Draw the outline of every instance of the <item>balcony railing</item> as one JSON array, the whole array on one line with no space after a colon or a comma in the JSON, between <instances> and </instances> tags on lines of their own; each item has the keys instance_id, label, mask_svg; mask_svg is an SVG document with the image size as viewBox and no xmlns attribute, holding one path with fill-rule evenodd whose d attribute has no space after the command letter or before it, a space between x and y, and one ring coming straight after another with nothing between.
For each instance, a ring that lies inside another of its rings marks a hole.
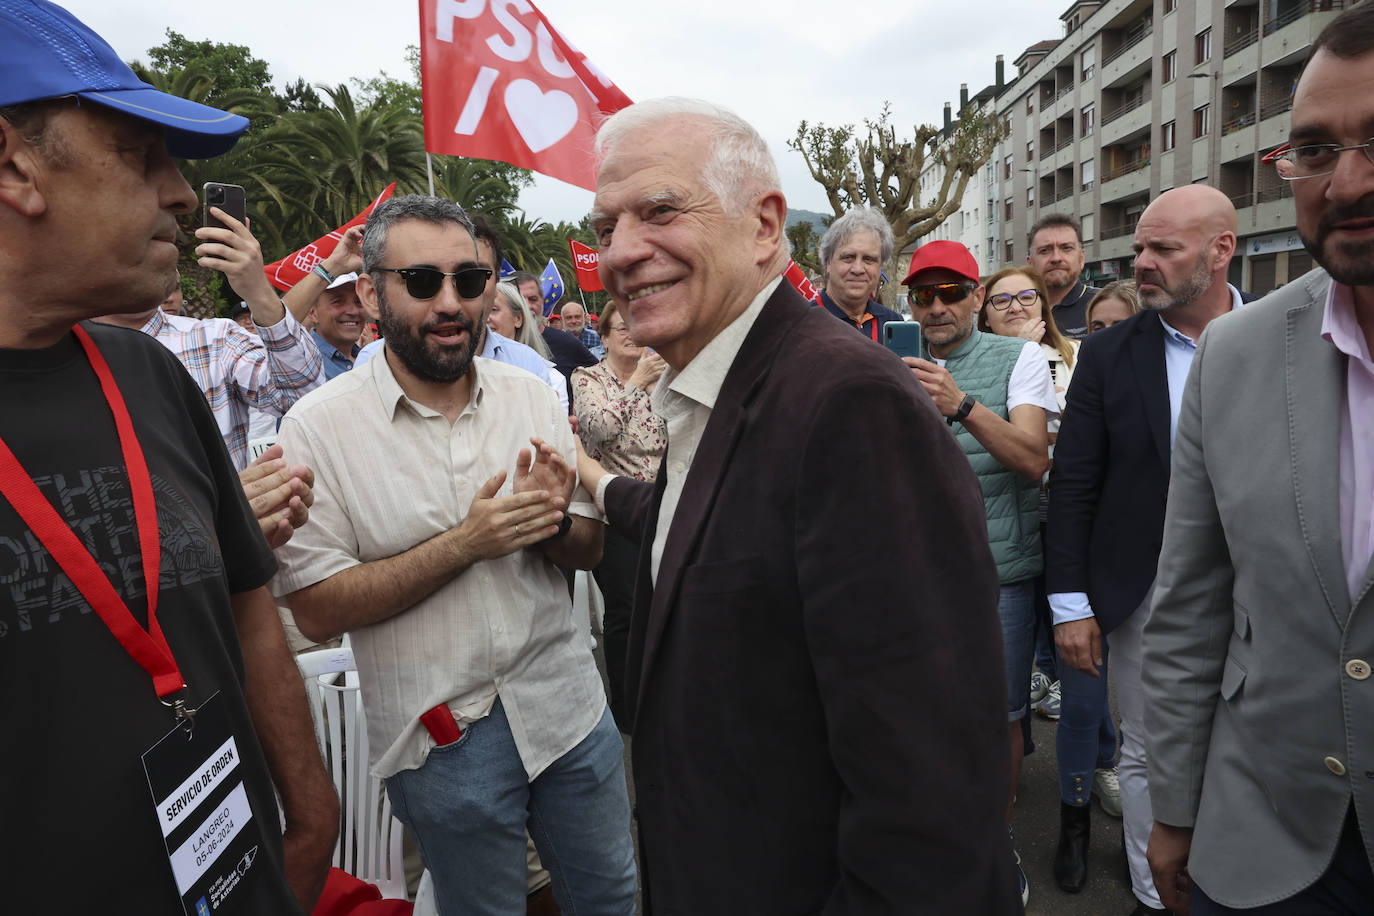
<instances>
[{"instance_id":1,"label":"balcony railing","mask_svg":"<svg viewBox=\"0 0 1374 916\"><path fill-rule=\"evenodd\" d=\"M1291 109L1293 105L1293 99L1291 95L1281 99L1269 102L1261 106L1260 116L1262 120L1275 116Z\"/></svg>"},{"instance_id":2,"label":"balcony railing","mask_svg":"<svg viewBox=\"0 0 1374 916\"><path fill-rule=\"evenodd\" d=\"M1118 107L1104 116L1102 122L1104 126L1110 123L1120 117L1138 108L1150 100L1148 93L1142 93L1123 104Z\"/></svg>"},{"instance_id":3,"label":"balcony railing","mask_svg":"<svg viewBox=\"0 0 1374 916\"><path fill-rule=\"evenodd\" d=\"M1072 196L1074 192L1072 187L1060 191L1056 194L1054 200L1057 202L1062 201Z\"/></svg>"},{"instance_id":4,"label":"balcony railing","mask_svg":"<svg viewBox=\"0 0 1374 916\"><path fill-rule=\"evenodd\" d=\"M1128 50L1138 44L1153 33L1153 22L1148 20L1131 27L1125 34L1120 45L1109 54L1104 57L1102 64L1104 68L1118 58Z\"/></svg>"},{"instance_id":5,"label":"balcony railing","mask_svg":"<svg viewBox=\"0 0 1374 916\"><path fill-rule=\"evenodd\" d=\"M1225 122L1222 126L1221 132L1223 136L1240 130L1254 124L1256 119L1253 111Z\"/></svg>"},{"instance_id":6,"label":"balcony railing","mask_svg":"<svg viewBox=\"0 0 1374 916\"><path fill-rule=\"evenodd\" d=\"M1267 36L1311 13L1322 11L1338 11L1344 9L1347 4L1342 0L1308 0L1308 3L1301 3L1274 19L1265 23L1263 27L1263 34Z\"/></svg>"},{"instance_id":7,"label":"balcony railing","mask_svg":"<svg viewBox=\"0 0 1374 916\"><path fill-rule=\"evenodd\" d=\"M1042 149L1039 156L1040 161L1050 157L1054 154L1055 150L1052 145L1047 143L1042 145Z\"/></svg>"},{"instance_id":8,"label":"balcony railing","mask_svg":"<svg viewBox=\"0 0 1374 916\"><path fill-rule=\"evenodd\" d=\"M1272 202L1293 197L1292 184L1285 182L1275 187L1260 189L1256 195L1256 203L1263 203Z\"/></svg>"},{"instance_id":9,"label":"balcony railing","mask_svg":"<svg viewBox=\"0 0 1374 916\"><path fill-rule=\"evenodd\" d=\"M1105 226L1099 233L1102 240L1104 240L1132 235L1135 231L1138 220L1138 218L1120 224Z\"/></svg>"},{"instance_id":10,"label":"balcony railing","mask_svg":"<svg viewBox=\"0 0 1374 916\"><path fill-rule=\"evenodd\" d=\"M1057 94L1055 96L1056 101L1072 92L1074 85L1070 82L1068 85L1058 90Z\"/></svg>"},{"instance_id":11,"label":"balcony railing","mask_svg":"<svg viewBox=\"0 0 1374 916\"><path fill-rule=\"evenodd\" d=\"M1254 202L1254 196L1253 192L1246 192L1238 195L1231 196L1230 199L1235 209L1240 210L1251 206Z\"/></svg>"},{"instance_id":12,"label":"balcony railing","mask_svg":"<svg viewBox=\"0 0 1374 916\"><path fill-rule=\"evenodd\" d=\"M1223 55L1228 57L1257 42L1259 37L1259 29L1257 25L1234 37L1225 43L1223 47Z\"/></svg>"},{"instance_id":13,"label":"balcony railing","mask_svg":"<svg viewBox=\"0 0 1374 916\"><path fill-rule=\"evenodd\" d=\"M1070 135L1056 145L1054 149L1056 153L1068 148L1072 145L1074 139L1070 131Z\"/></svg>"},{"instance_id":14,"label":"balcony railing","mask_svg":"<svg viewBox=\"0 0 1374 916\"><path fill-rule=\"evenodd\" d=\"M1130 161L1113 169L1107 171L1102 175L1102 180L1106 182L1143 169L1148 167L1150 163L1150 156L1143 156L1135 160Z\"/></svg>"}]
</instances>

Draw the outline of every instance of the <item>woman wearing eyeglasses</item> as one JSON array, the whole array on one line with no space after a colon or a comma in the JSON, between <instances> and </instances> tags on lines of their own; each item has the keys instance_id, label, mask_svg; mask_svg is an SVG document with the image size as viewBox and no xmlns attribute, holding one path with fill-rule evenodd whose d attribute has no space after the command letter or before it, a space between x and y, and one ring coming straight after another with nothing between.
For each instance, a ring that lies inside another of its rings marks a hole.
<instances>
[{"instance_id":1,"label":"woman wearing eyeglasses","mask_svg":"<svg viewBox=\"0 0 1374 916\"><path fill-rule=\"evenodd\" d=\"M1048 718L1059 718L1056 738L1061 800L1061 828L1054 866L1056 881L1063 890L1077 893L1086 881L1086 858L1090 835L1090 799L1095 791L1106 813L1121 817L1120 794L1115 762L1117 739L1106 692L1102 704L1080 703L1078 693L1058 680L1049 611L1042 576L1037 583L1037 607L1046 626L1043 643L1038 637L1036 666L1048 682L1033 686L1033 693L1046 691L1038 708ZM987 298L978 318L979 329L1003 336L1020 337L1039 342L1050 364L1061 415L1080 343L1062 336L1055 324L1041 275L1032 268L1018 266L1001 269L987 280ZM1049 490L1041 489L1041 531L1044 538ZM1058 417L1049 421L1051 459L1059 425Z\"/></svg>"}]
</instances>

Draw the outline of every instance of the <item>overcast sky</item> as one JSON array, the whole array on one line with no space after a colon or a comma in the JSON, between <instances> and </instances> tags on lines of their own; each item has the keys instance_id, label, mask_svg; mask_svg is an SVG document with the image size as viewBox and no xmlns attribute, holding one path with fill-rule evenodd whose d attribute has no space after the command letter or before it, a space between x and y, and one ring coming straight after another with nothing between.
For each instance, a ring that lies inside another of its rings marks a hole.
<instances>
[{"instance_id":1,"label":"overcast sky","mask_svg":"<svg viewBox=\"0 0 1374 916\"><path fill-rule=\"evenodd\" d=\"M885 100L891 100L898 125L940 122L945 101L957 104L962 81L974 92L993 82L995 55L1004 54L1008 81L1016 75L1012 62L1034 41L1062 37L1060 17L1070 0L1027 0L1016 5L997 0L603 0L535 0L545 17L634 100L664 95L696 95L731 107L761 130L777 159L790 207L828 212L823 190L810 177L800 156L784 147L800 120L856 124L877 114ZM229 3L135 3L104 0L65 0L64 5L108 40L124 59L146 59L148 49L161 43L168 27L194 40L206 39L243 45L269 64L275 82L338 83L383 72L408 78L404 55L407 44L418 44L418 3L405 0L235 0ZM541 178L520 200L530 217L576 221L591 207L592 193L552 179Z\"/></svg>"}]
</instances>

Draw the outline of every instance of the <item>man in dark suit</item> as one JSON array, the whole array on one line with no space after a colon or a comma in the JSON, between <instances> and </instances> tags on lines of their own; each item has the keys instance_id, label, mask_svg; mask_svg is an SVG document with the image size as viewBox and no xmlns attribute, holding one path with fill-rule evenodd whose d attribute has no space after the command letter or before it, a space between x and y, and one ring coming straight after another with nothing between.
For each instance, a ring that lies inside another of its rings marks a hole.
<instances>
[{"instance_id":1,"label":"man in dark suit","mask_svg":"<svg viewBox=\"0 0 1374 916\"><path fill-rule=\"evenodd\" d=\"M663 99L631 106L605 122L598 137L599 179L592 224L601 244L601 273L609 294L622 304L635 342L655 348L669 365L653 395L669 431L669 447L656 483L583 475L616 526L637 527L643 538L626 685L634 726L633 746L646 912L660 914L1012 913L1021 911L1004 819L1008 776L996 574L987 542L977 482L942 419L901 362L859 335L835 334L833 317L808 305L780 278L787 259L783 230L786 210L775 167L758 132L726 110L695 100ZM874 542L907 545L899 562L852 562L851 546ZM944 702L930 704L932 682Z\"/></svg>"},{"instance_id":2,"label":"man in dark suit","mask_svg":"<svg viewBox=\"0 0 1374 916\"><path fill-rule=\"evenodd\" d=\"M1061 835L1055 866L1057 881L1068 890L1080 889L1086 877L1089 785L1097 753L1097 731L1106 683L1100 672L1110 647L1123 735L1120 775L1125 839L1138 913L1163 912L1145 856L1152 820L1146 783L1140 657L1140 640L1161 545L1173 435L1185 381L1198 338L1209 321L1241 305L1239 293L1224 280L1235 248L1236 212L1228 199L1214 188L1193 184L1163 193L1143 212L1135 234L1135 277L1144 311L1086 339L1081 347L1057 442L1050 485L1047 580L1060 660L1061 718L1057 738L1061 787ZM1085 727L1087 741L1073 740Z\"/></svg>"}]
</instances>

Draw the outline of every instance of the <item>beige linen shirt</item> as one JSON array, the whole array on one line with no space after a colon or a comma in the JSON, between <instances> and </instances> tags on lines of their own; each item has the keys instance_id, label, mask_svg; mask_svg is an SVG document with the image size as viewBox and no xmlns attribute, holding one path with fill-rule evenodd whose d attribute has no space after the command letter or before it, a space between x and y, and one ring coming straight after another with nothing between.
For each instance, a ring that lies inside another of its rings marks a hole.
<instances>
[{"instance_id":1,"label":"beige linen shirt","mask_svg":"<svg viewBox=\"0 0 1374 916\"><path fill-rule=\"evenodd\" d=\"M571 465L576 463L572 432L556 397L543 380L523 370L479 357L473 363L474 388L470 403L452 426L443 415L406 397L385 358L374 359L303 398L284 419L279 436L287 460L314 468L314 501L310 519L277 554L280 568L272 584L273 594L285 596L349 568L399 554L460 524L480 486L502 468L509 474L498 496L510 496L517 454L534 435L556 445ZM584 634L575 631L566 583L538 547L530 547L501 558L479 562L406 611L350 634L366 711L371 773L381 777L422 766L434 742L417 718L436 705L447 704L462 725L486 716L499 693L522 761L531 780L590 733L606 709L602 684ZM600 519L580 487L570 508L571 513Z\"/></svg>"},{"instance_id":2,"label":"beige linen shirt","mask_svg":"<svg viewBox=\"0 0 1374 916\"><path fill-rule=\"evenodd\" d=\"M651 580L656 584L664 546L696 451L726 377L744 341L768 299L783 279L779 276L764 287L741 315L709 342L681 372L666 368L657 385L651 399L655 412L664 418L668 433L668 447L663 460L668 476L659 512L651 553Z\"/></svg>"}]
</instances>

